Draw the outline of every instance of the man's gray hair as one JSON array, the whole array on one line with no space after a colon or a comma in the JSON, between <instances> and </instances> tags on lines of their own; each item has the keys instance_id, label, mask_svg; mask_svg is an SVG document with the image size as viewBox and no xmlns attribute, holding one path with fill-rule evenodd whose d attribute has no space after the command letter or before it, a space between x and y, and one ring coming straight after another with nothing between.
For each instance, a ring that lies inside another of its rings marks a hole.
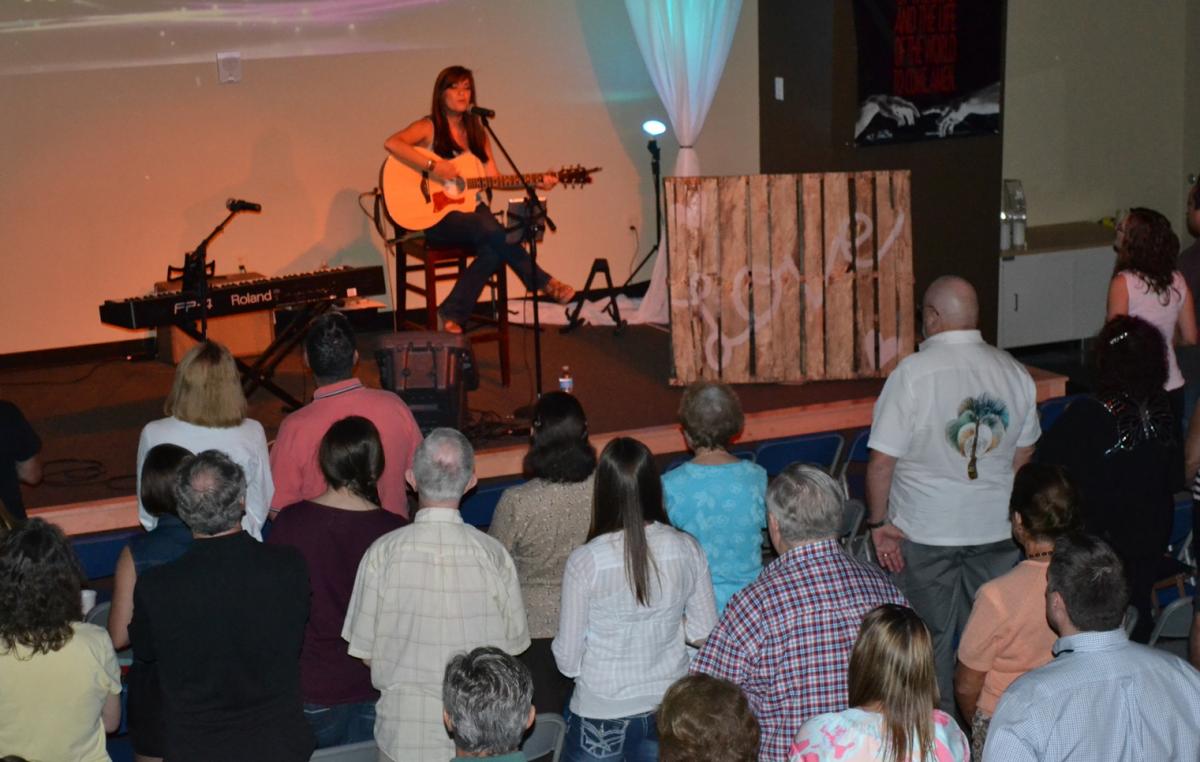
<instances>
[{"instance_id":1,"label":"man's gray hair","mask_svg":"<svg viewBox=\"0 0 1200 762\"><path fill-rule=\"evenodd\" d=\"M528 723L533 691L533 681L529 669L514 657L495 647L487 646L454 656L446 666L443 684L443 706L451 724L456 747L462 752L475 754L484 753L495 755L511 753L519 748Z\"/></svg>"},{"instance_id":2,"label":"man's gray hair","mask_svg":"<svg viewBox=\"0 0 1200 762\"><path fill-rule=\"evenodd\" d=\"M778 523L782 539L791 544L803 543L840 537L843 526L845 493L840 483L819 467L800 463L792 463L773 479L768 489L766 499L768 510Z\"/></svg>"},{"instance_id":3,"label":"man's gray hair","mask_svg":"<svg viewBox=\"0 0 1200 762\"><path fill-rule=\"evenodd\" d=\"M474 473L474 451L466 437L459 431L449 428L436 428L428 434L415 452L411 466L418 494L422 499L439 501L460 500Z\"/></svg>"},{"instance_id":4,"label":"man's gray hair","mask_svg":"<svg viewBox=\"0 0 1200 762\"><path fill-rule=\"evenodd\" d=\"M180 468L174 489L179 517L195 534L214 535L232 529L240 524L245 509L246 481L244 470L224 453L216 450L207 450L186 461Z\"/></svg>"}]
</instances>

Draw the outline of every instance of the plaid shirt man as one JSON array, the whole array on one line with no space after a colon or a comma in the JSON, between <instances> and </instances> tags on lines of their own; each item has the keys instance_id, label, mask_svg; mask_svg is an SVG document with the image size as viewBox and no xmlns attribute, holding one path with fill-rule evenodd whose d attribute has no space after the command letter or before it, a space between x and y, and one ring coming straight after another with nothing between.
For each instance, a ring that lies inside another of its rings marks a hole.
<instances>
[{"instance_id":1,"label":"plaid shirt man","mask_svg":"<svg viewBox=\"0 0 1200 762\"><path fill-rule=\"evenodd\" d=\"M786 760L789 746L806 718L847 708L847 673L849 658L863 616L873 608L884 603L908 604L904 597L881 570L848 557L836 540L830 539L794 547L768 566L755 582L732 597L723 616L691 666L691 671L713 675L737 683L747 696L761 727L760 761Z\"/></svg>"}]
</instances>

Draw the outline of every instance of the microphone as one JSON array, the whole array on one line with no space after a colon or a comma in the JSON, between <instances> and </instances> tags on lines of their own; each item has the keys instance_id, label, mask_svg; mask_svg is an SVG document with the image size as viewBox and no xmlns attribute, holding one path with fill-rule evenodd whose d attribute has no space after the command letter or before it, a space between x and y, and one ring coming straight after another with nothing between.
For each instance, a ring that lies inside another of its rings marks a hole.
<instances>
[{"instance_id":1,"label":"microphone","mask_svg":"<svg viewBox=\"0 0 1200 762\"><path fill-rule=\"evenodd\" d=\"M472 106L469 112L473 115L484 118L494 118L497 113L493 110L477 106Z\"/></svg>"},{"instance_id":2,"label":"microphone","mask_svg":"<svg viewBox=\"0 0 1200 762\"><path fill-rule=\"evenodd\" d=\"M250 211L251 212L261 212L262 207L261 204L239 199L229 198L226 203L227 210L234 212Z\"/></svg>"}]
</instances>

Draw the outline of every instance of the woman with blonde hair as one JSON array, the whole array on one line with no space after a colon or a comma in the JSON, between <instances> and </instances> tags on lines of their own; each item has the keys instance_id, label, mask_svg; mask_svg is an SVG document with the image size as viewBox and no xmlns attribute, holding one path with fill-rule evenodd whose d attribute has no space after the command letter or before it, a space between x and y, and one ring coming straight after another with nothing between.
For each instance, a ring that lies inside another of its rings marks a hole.
<instances>
[{"instance_id":1,"label":"woman with blonde hair","mask_svg":"<svg viewBox=\"0 0 1200 762\"><path fill-rule=\"evenodd\" d=\"M789 762L820 762L837 759L841 762L958 762L970 760L970 748L965 736L951 717L937 708L939 699L930 632L912 608L888 603L866 613L850 659L848 674L848 710L819 715L804 722L790 750Z\"/></svg>"},{"instance_id":2,"label":"woman with blonde hair","mask_svg":"<svg viewBox=\"0 0 1200 762\"><path fill-rule=\"evenodd\" d=\"M137 456L138 494L141 495L141 472L146 455L156 445L170 443L198 452L211 449L222 451L244 470L247 482L243 528L257 539L261 539L261 530L267 516L274 489L270 471L266 436L262 424L246 417L247 405L235 363L228 349L216 341L198 343L183 358L177 366L173 384L164 404L165 417L148 423L141 432ZM153 530L158 519L148 511L139 498L139 518L145 529Z\"/></svg>"}]
</instances>

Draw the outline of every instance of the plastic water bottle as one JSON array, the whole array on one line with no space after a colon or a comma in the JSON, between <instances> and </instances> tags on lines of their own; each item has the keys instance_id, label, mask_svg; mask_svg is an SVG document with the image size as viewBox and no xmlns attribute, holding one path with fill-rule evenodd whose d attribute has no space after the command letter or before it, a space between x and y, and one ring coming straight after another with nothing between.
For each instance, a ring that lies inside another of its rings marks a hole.
<instances>
[{"instance_id":1,"label":"plastic water bottle","mask_svg":"<svg viewBox=\"0 0 1200 762\"><path fill-rule=\"evenodd\" d=\"M560 391L570 394L573 394L574 384L574 380L568 365L563 365L558 381Z\"/></svg>"}]
</instances>

